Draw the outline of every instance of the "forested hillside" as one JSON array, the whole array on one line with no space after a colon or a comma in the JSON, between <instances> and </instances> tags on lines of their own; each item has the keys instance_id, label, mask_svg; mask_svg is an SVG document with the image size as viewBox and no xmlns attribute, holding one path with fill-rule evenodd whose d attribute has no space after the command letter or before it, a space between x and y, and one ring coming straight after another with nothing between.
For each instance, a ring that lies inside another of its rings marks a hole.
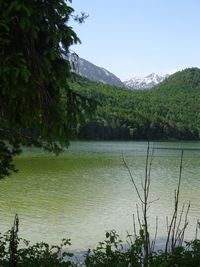
<instances>
[{"instance_id":1,"label":"forested hillside","mask_svg":"<svg viewBox=\"0 0 200 267\"><path fill-rule=\"evenodd\" d=\"M161 83L150 90L143 90L131 91L127 89L117 87L89 81L85 78L77 76L73 76L71 82L72 89L88 97L92 98L98 102L98 106L93 118L87 121L85 125L77 129L77 135L80 139L103 140L127 140L150 139L198 139L200 135L200 69L196 68L190 68L176 73Z\"/></svg>"}]
</instances>

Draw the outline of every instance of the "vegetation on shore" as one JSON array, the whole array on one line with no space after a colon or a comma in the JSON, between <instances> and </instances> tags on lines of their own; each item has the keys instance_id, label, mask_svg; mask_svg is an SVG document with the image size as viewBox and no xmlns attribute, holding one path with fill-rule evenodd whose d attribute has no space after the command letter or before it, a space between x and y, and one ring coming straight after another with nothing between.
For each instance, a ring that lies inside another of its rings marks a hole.
<instances>
[{"instance_id":1,"label":"vegetation on shore","mask_svg":"<svg viewBox=\"0 0 200 267\"><path fill-rule=\"evenodd\" d=\"M146 243L143 229L141 230L138 236L132 241L132 236L128 235L128 240L125 246L115 231L107 232L105 241L99 243L95 249L87 251L84 256L80 258L72 253L69 249L71 244L69 239L63 239L60 245L51 246L43 242L32 245L27 241L23 240L18 237L18 222L15 220L14 226L9 232L4 235L0 235L0 266L5 267L76 267L146 267L194 267L200 267L200 240L196 239L190 242L185 242L185 244L177 246L171 252L167 253L161 250L155 251L151 254L149 258L145 257L144 247ZM18 248L19 244L23 244L23 248Z\"/></svg>"},{"instance_id":2,"label":"vegetation on shore","mask_svg":"<svg viewBox=\"0 0 200 267\"><path fill-rule=\"evenodd\" d=\"M75 75L73 77L70 84L73 90L97 101L99 103L95 116L91 119L87 119L85 125L77 125L77 135L79 139L94 140L143 140L168 139L191 140L198 140L200 133L200 115L199 111L200 101L200 69L196 68L190 68L174 74L160 84L149 90L139 90L131 91L127 89L90 81L88 79Z\"/></svg>"}]
</instances>

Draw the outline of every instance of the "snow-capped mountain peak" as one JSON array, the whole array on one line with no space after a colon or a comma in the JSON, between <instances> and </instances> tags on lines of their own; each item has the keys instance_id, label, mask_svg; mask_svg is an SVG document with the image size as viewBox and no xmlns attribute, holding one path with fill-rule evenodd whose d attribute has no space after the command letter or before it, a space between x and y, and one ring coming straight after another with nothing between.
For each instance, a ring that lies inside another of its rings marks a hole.
<instances>
[{"instance_id":1,"label":"snow-capped mountain peak","mask_svg":"<svg viewBox=\"0 0 200 267\"><path fill-rule=\"evenodd\" d=\"M125 86L129 88L130 89L148 89L153 87L161 82L168 77L170 76L167 74L163 76L159 75L155 73L152 73L144 77L134 77L130 79L124 81Z\"/></svg>"}]
</instances>

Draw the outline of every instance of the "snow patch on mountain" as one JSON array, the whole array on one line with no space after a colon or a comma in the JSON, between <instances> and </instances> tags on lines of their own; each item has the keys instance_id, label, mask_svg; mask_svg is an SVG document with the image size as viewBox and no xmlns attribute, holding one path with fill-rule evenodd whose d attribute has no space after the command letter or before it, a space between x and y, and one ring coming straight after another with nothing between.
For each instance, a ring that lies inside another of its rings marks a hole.
<instances>
[{"instance_id":1,"label":"snow patch on mountain","mask_svg":"<svg viewBox=\"0 0 200 267\"><path fill-rule=\"evenodd\" d=\"M164 80L170 76L167 74L162 76L155 73L152 73L144 77L134 77L130 79L128 79L124 81L123 82L126 87L133 90L136 89L149 89L160 83Z\"/></svg>"}]
</instances>

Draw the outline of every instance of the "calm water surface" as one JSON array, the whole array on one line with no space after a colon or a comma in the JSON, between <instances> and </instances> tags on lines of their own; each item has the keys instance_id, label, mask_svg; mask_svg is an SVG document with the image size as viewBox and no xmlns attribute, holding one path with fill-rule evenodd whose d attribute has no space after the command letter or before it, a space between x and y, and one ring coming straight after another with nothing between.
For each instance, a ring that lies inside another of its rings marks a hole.
<instances>
[{"instance_id":1,"label":"calm water surface","mask_svg":"<svg viewBox=\"0 0 200 267\"><path fill-rule=\"evenodd\" d=\"M94 246L104 238L106 230L115 229L122 237L126 236L126 231L133 232L132 221L132 215L136 210L137 196L129 177L128 173L123 164L122 159L123 154L136 182L141 190L141 180L144 176L147 142L73 142L69 150L58 157L35 149L27 150L16 159L16 164L20 172L0 181L0 231L3 232L9 229L12 225L14 214L18 213L20 220L20 235L25 238L34 242L41 241L57 243L64 237L72 239L73 249L83 249ZM181 149L184 149L183 172L180 199L180 203L187 203L191 200L191 207L189 217L190 226L187 233L188 238L194 237L196 221L200 216L200 142L154 142L155 149L151 176L152 178L150 200L160 199L152 204L149 210L149 218L152 234L154 233L155 217L159 216L159 236L161 237L166 234L166 215L171 215L173 208L174 191L178 181Z\"/></svg>"}]
</instances>

